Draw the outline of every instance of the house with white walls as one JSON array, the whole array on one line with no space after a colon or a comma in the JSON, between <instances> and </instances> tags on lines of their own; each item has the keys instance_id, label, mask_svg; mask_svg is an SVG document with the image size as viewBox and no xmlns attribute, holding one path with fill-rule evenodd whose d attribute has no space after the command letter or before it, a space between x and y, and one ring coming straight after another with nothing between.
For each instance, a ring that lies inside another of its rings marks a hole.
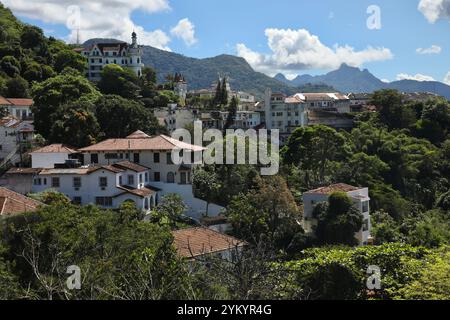
<instances>
[{"instance_id":1,"label":"house with white walls","mask_svg":"<svg viewBox=\"0 0 450 320\"><path fill-rule=\"evenodd\" d=\"M110 139L88 147L77 150L83 155L85 165L90 164L109 165L126 160L150 168L150 185L160 190L160 195L163 196L173 193L179 194L188 208L186 214L195 219L200 219L205 212L206 206L206 202L195 197L192 188L193 171L195 170L196 164L174 164L172 157L172 151L178 152L180 156L186 154L191 154L191 160L201 158L203 152L205 148L187 143L181 141L164 135L154 136L150 136L141 131L136 131L127 137L122 139ZM224 208L214 204L210 204L208 213L212 216L218 216Z\"/></svg>"},{"instance_id":2,"label":"house with white walls","mask_svg":"<svg viewBox=\"0 0 450 320\"><path fill-rule=\"evenodd\" d=\"M206 210L206 202L194 196L192 184L193 174L197 164L175 163L172 158L172 151L178 152L180 156L189 154L196 160L196 156L201 159L204 148L200 146L192 145L164 135L150 136L141 131L137 131L123 139L110 139L88 147L76 150L63 145L53 145L36 150L32 155L33 159L33 167L29 170L11 169L8 173L8 185L18 190L17 186L19 181L32 179L32 192L40 192L50 189L55 189L65 194L76 203L87 204L91 203L110 208L117 208L127 199L133 200L139 207L147 211L146 201L148 200L149 210L154 207L163 196L174 193L181 196L187 208L185 214L200 221ZM209 216L218 216L224 208L214 204L209 204ZM134 178L130 178L133 170L137 174Z\"/></svg>"},{"instance_id":3,"label":"house with white walls","mask_svg":"<svg viewBox=\"0 0 450 320\"><path fill-rule=\"evenodd\" d=\"M31 148L34 137L34 125L29 121L25 121L10 115L1 119L0 120L0 168L8 164L19 165L24 159L25 153Z\"/></svg>"},{"instance_id":4,"label":"house with white walls","mask_svg":"<svg viewBox=\"0 0 450 320\"><path fill-rule=\"evenodd\" d=\"M363 216L363 227L355 236L361 245L367 245L371 240L370 200L368 188L360 188L341 183L324 187L309 191L303 194L304 216L304 227L307 232L312 232L316 221L313 215L313 212L316 205L323 202L327 202L329 198L333 193L340 192L346 193L353 202L354 206Z\"/></svg>"},{"instance_id":5,"label":"house with white walls","mask_svg":"<svg viewBox=\"0 0 450 320\"><path fill-rule=\"evenodd\" d=\"M73 154L74 155L78 153L74 148L61 144L52 144L35 150L30 153L31 157L32 164L32 168L54 168L56 164L65 164L67 160L70 160Z\"/></svg>"},{"instance_id":6,"label":"house with white walls","mask_svg":"<svg viewBox=\"0 0 450 320\"><path fill-rule=\"evenodd\" d=\"M33 177L33 185L32 190L35 194L50 189L55 190L64 194L72 200L72 202L81 205L94 204L103 208L118 208L125 202L131 202L135 204L137 209L142 209L145 213L149 213L158 203L160 199L159 190L149 185L150 181L150 170L146 167L126 161L122 161L111 165L93 165L83 166L76 168L61 168L43 169Z\"/></svg>"},{"instance_id":7,"label":"house with white walls","mask_svg":"<svg viewBox=\"0 0 450 320\"><path fill-rule=\"evenodd\" d=\"M0 95L0 108L7 108L8 114L13 116L21 120L32 120L33 116L31 111L31 107L33 104L33 100L26 98L5 98Z\"/></svg>"}]
</instances>

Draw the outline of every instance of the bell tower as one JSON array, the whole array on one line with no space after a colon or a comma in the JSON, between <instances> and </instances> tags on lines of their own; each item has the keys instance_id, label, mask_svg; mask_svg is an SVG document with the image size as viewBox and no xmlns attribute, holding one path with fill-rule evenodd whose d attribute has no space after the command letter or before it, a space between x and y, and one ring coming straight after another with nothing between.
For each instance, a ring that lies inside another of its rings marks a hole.
<instances>
[{"instance_id":1,"label":"bell tower","mask_svg":"<svg viewBox=\"0 0 450 320\"><path fill-rule=\"evenodd\" d=\"M137 36L136 32L133 31L132 36L132 41L131 45L128 50L129 60L128 68L129 67L139 78L142 74L142 67L143 69L144 65L142 62L142 47L139 46L137 42Z\"/></svg>"}]
</instances>

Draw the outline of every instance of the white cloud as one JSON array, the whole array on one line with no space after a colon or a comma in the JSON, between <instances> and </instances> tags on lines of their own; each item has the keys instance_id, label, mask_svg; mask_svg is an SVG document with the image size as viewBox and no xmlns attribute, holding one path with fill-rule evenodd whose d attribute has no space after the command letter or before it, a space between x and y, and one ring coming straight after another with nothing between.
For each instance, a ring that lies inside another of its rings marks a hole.
<instances>
[{"instance_id":1,"label":"white cloud","mask_svg":"<svg viewBox=\"0 0 450 320\"><path fill-rule=\"evenodd\" d=\"M309 30L301 29L297 30L287 29L266 29L265 34L268 39L268 45L272 52L271 54L264 54L256 52L250 49L244 44L240 43L236 47L238 55L246 59L255 70L272 75L284 71L295 73L295 71L309 69L337 69L341 64L345 63L351 66L358 67L367 62L392 59L393 55L389 49L385 48L374 48L370 46L361 51L355 51L355 49L347 45L343 46L336 45L332 48L325 46L317 36L310 34Z\"/></svg>"},{"instance_id":2,"label":"white cloud","mask_svg":"<svg viewBox=\"0 0 450 320\"><path fill-rule=\"evenodd\" d=\"M180 20L176 26L171 29L171 34L183 40L187 46L191 46L195 44L198 41L195 36L195 25L187 18Z\"/></svg>"},{"instance_id":3,"label":"white cloud","mask_svg":"<svg viewBox=\"0 0 450 320\"><path fill-rule=\"evenodd\" d=\"M430 23L434 23L440 19L446 19L450 20L450 0L420 0L418 7L418 9L425 17Z\"/></svg>"},{"instance_id":4,"label":"white cloud","mask_svg":"<svg viewBox=\"0 0 450 320\"><path fill-rule=\"evenodd\" d=\"M43 21L47 23L56 24L64 24L71 30L66 40L70 42L75 42L77 38L77 30L79 25L80 42L82 42L91 38L115 38L121 40L130 42L131 34L134 30L138 35L138 39L139 43L153 46L161 49L170 50L167 45L170 41L169 36L161 30L147 31L141 26L135 24L131 19L131 13L135 10L142 10L148 13L170 10L169 0L98 0L94 1L86 0L78 0L75 7L72 0L2 0L2 2L16 14Z\"/></svg>"},{"instance_id":5,"label":"white cloud","mask_svg":"<svg viewBox=\"0 0 450 320\"><path fill-rule=\"evenodd\" d=\"M390 83L390 80L386 79L381 79L382 82L386 83Z\"/></svg>"},{"instance_id":6,"label":"white cloud","mask_svg":"<svg viewBox=\"0 0 450 320\"><path fill-rule=\"evenodd\" d=\"M427 48L420 48L416 49L416 52L419 54L425 55L426 54L440 54L442 50L442 49L440 46L436 45L432 45L431 47Z\"/></svg>"},{"instance_id":7,"label":"white cloud","mask_svg":"<svg viewBox=\"0 0 450 320\"><path fill-rule=\"evenodd\" d=\"M450 85L450 72L448 72L443 81L445 84Z\"/></svg>"},{"instance_id":8,"label":"white cloud","mask_svg":"<svg viewBox=\"0 0 450 320\"><path fill-rule=\"evenodd\" d=\"M425 81L435 81L435 79L433 77L421 74L411 75L404 73L400 73L402 74L398 74L396 78L398 80L408 80Z\"/></svg>"}]
</instances>

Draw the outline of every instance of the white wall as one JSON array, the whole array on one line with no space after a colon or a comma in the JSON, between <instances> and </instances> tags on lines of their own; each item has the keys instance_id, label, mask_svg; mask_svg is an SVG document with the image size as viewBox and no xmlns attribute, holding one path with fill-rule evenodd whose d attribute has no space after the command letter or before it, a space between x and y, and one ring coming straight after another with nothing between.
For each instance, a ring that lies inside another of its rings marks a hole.
<instances>
[{"instance_id":1,"label":"white wall","mask_svg":"<svg viewBox=\"0 0 450 320\"><path fill-rule=\"evenodd\" d=\"M68 161L69 157L69 153L31 153L32 163L32 168L54 168L55 163L56 164L64 164L67 159Z\"/></svg>"},{"instance_id":2,"label":"white wall","mask_svg":"<svg viewBox=\"0 0 450 320\"><path fill-rule=\"evenodd\" d=\"M174 193L178 194L182 197L184 202L188 208L186 214L190 217L195 219L199 219L205 214L206 210L206 202L194 197L191 185L183 185L151 182L151 185L158 188L163 190L159 193L163 196ZM209 204L209 216L217 216L225 209L218 205L214 204Z\"/></svg>"}]
</instances>

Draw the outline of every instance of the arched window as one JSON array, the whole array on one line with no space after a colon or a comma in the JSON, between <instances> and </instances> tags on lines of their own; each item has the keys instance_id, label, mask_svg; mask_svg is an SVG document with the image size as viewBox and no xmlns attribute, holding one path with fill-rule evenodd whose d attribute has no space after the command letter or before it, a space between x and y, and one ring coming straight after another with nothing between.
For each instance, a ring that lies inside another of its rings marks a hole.
<instances>
[{"instance_id":1,"label":"arched window","mask_svg":"<svg viewBox=\"0 0 450 320\"><path fill-rule=\"evenodd\" d=\"M144 202L144 206L145 210L148 210L149 208L149 202L148 198L145 198Z\"/></svg>"},{"instance_id":2,"label":"arched window","mask_svg":"<svg viewBox=\"0 0 450 320\"><path fill-rule=\"evenodd\" d=\"M167 175L167 183L175 183L175 174L173 172L169 172Z\"/></svg>"}]
</instances>

